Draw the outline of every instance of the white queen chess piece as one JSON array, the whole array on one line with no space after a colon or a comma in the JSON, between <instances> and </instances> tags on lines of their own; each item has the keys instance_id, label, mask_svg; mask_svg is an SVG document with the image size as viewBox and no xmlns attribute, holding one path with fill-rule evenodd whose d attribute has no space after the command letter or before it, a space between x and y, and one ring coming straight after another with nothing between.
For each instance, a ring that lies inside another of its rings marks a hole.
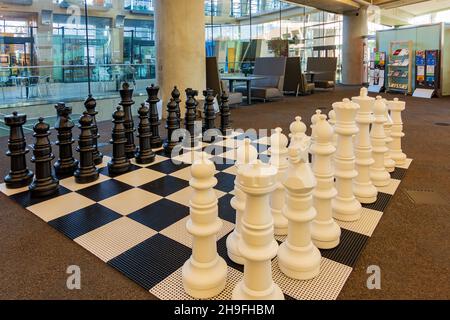
<instances>
[{"instance_id":1,"label":"white queen chess piece","mask_svg":"<svg viewBox=\"0 0 450 320\"><path fill-rule=\"evenodd\" d=\"M193 236L192 243L192 255L184 264L182 270L182 276L183 286L186 292L193 297L203 299L210 298L219 294L225 287L227 275L227 266L223 258L220 257L217 252L217 234L221 229L223 224L218 215L218 205L217 196L213 188L217 184L217 180L214 176L215 172L215 166L213 162L209 160L207 153L202 153L200 157L194 161L191 167L191 173L192 177L190 182L193 192L189 205L190 209L190 218L187 222L186 227L189 233Z\"/></svg>"},{"instance_id":2,"label":"white queen chess piece","mask_svg":"<svg viewBox=\"0 0 450 320\"><path fill-rule=\"evenodd\" d=\"M405 109L405 101L400 101L397 97L392 101L388 101L388 107L391 113L391 116L393 123L391 130L391 136L393 140L390 145L391 149L391 158L395 161L396 165L401 165L405 164L407 158L405 153L403 153L401 140L405 135L403 131L402 113Z\"/></svg>"}]
</instances>

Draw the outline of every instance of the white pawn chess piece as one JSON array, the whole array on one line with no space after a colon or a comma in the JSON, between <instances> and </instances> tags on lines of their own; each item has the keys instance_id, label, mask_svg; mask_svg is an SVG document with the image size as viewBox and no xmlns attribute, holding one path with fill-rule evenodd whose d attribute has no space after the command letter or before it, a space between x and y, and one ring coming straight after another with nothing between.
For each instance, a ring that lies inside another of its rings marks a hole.
<instances>
[{"instance_id":1,"label":"white pawn chess piece","mask_svg":"<svg viewBox=\"0 0 450 320\"><path fill-rule=\"evenodd\" d=\"M242 221L242 217L244 213L246 200L245 197L245 193L239 188L236 176L235 180L234 195L231 201L231 206L235 209L236 213L235 227L232 233L227 237L226 242L228 257L234 262L242 265L244 264L244 260L238 249L238 245L241 238ZM241 165L249 164L256 162L258 155L257 149L251 145L250 139L245 139L243 144L237 149L237 158L235 165L237 172Z\"/></svg>"},{"instance_id":2,"label":"white pawn chess piece","mask_svg":"<svg viewBox=\"0 0 450 320\"><path fill-rule=\"evenodd\" d=\"M316 132L316 141L311 147L311 151L314 155L316 160L313 165L313 170L317 183L317 185L313 192L313 204L317 214L311 225L311 235L313 243L320 249L330 249L336 247L340 241L341 230L339 226L333 218L332 207L332 200L337 194L334 184L334 177L331 157L334 153L336 149L332 144L332 139L334 132L332 127L326 120L326 116L321 114L315 128Z\"/></svg>"},{"instance_id":3,"label":"white pawn chess piece","mask_svg":"<svg viewBox=\"0 0 450 320\"><path fill-rule=\"evenodd\" d=\"M238 246L241 256L244 257L244 273L243 280L240 281L233 290L232 299L237 300L283 300L284 296L278 285L274 283L272 276L272 269L271 260L277 255L278 245L274 238L273 221L269 205L269 195L277 187L277 169L273 166L258 161L254 164L243 165L239 167L238 176L237 174L239 187L246 195L246 206L242 221L242 236Z\"/></svg>"},{"instance_id":4,"label":"white pawn chess piece","mask_svg":"<svg viewBox=\"0 0 450 320\"><path fill-rule=\"evenodd\" d=\"M377 198L377 189L373 184L370 177L370 169L374 162L372 155L372 146L370 136L370 126L375 119L372 112L375 101L375 99L368 96L368 92L367 88L361 88L360 92L360 96L352 98L352 101L356 103L360 106L356 116L356 121L359 131L356 137L355 154L356 158L355 163L355 167L358 173L357 177L354 179L353 190L358 201L367 204L375 202Z\"/></svg>"},{"instance_id":5,"label":"white pawn chess piece","mask_svg":"<svg viewBox=\"0 0 450 320\"><path fill-rule=\"evenodd\" d=\"M390 181L390 173L386 170L384 162L384 154L389 151L386 145L386 137L384 128L384 124L387 120L385 116L385 109L386 107L383 101L381 96L377 96L376 100L374 104L374 110L375 120L372 126L371 132L370 132L373 150L372 151L374 162L371 168L370 172L370 176L373 183L376 187L381 187L389 185Z\"/></svg>"},{"instance_id":6,"label":"white pawn chess piece","mask_svg":"<svg viewBox=\"0 0 450 320\"><path fill-rule=\"evenodd\" d=\"M271 210L274 220L274 235L286 235L288 230L288 220L282 215L282 210L285 203L285 189L281 182L284 178L288 165L288 148L287 150L288 141L287 137L283 134L281 128L276 128L274 133L270 137L271 146L270 147L270 153L271 155L269 163L278 169L277 180L277 187L272 193L270 199L270 204Z\"/></svg>"},{"instance_id":7,"label":"white pawn chess piece","mask_svg":"<svg viewBox=\"0 0 450 320\"><path fill-rule=\"evenodd\" d=\"M306 135L306 132L307 128L304 122L300 121L303 119L299 116L297 116L296 118L295 116L295 121L291 123L289 128L290 130L290 136L291 140L290 142L290 146L300 147L309 145L310 141L310 137Z\"/></svg>"},{"instance_id":8,"label":"white pawn chess piece","mask_svg":"<svg viewBox=\"0 0 450 320\"><path fill-rule=\"evenodd\" d=\"M213 162L209 160L207 154L202 153L200 157L194 161L191 167L191 176L190 185L193 189L193 193L189 204L190 208L190 219L186 222L186 227L189 233L193 236L192 245L192 255L184 264L182 270L182 280L185 291L192 297L202 299L210 298L219 294L225 287L227 275L227 266L223 258L220 257L217 252L217 234L221 229L223 224L218 215L218 205L217 196L213 188L217 184L217 180L214 176L215 172L215 166Z\"/></svg>"},{"instance_id":9,"label":"white pawn chess piece","mask_svg":"<svg viewBox=\"0 0 450 320\"><path fill-rule=\"evenodd\" d=\"M383 103L384 102L386 107L385 110L385 116L387 121L384 123L384 127L386 136L386 146L388 150L385 154L384 158L384 162L386 170L391 173L395 170L395 161L391 158L391 154L390 149L393 139L391 136L391 130L393 123L392 119L389 113L388 107L388 101L385 99L383 99Z\"/></svg>"},{"instance_id":10,"label":"white pawn chess piece","mask_svg":"<svg viewBox=\"0 0 450 320\"><path fill-rule=\"evenodd\" d=\"M334 134L333 135L333 139L332 139L334 147L337 147L337 134L335 133L336 115L335 111L332 108L328 114L329 119L328 120L329 124L332 126Z\"/></svg>"},{"instance_id":11,"label":"white pawn chess piece","mask_svg":"<svg viewBox=\"0 0 450 320\"><path fill-rule=\"evenodd\" d=\"M335 130L338 135L337 148L334 158L334 163L336 183L337 195L332 201L333 217L338 220L345 221L357 221L361 216L362 208L360 202L355 198L353 190L353 180L357 175L355 168L355 160L353 146L353 137L359 131L355 123L356 112L360 108L358 104L352 102L348 99L345 99L341 102L333 103L333 108L336 113L336 125Z\"/></svg>"},{"instance_id":12,"label":"white pawn chess piece","mask_svg":"<svg viewBox=\"0 0 450 320\"><path fill-rule=\"evenodd\" d=\"M300 280L308 280L317 276L320 272L320 266L321 256L320 252L311 240L311 232L310 234L311 223L316 215L316 211L312 204L312 195L316 182L314 175L311 170L309 163L305 162L300 156L300 152L305 152L307 151L290 147L289 149L290 163L287 176L283 183L287 191L286 202L283 213L289 221L289 229L288 236L285 242L280 245L278 252L278 263L281 271L288 277Z\"/></svg>"},{"instance_id":13,"label":"white pawn chess piece","mask_svg":"<svg viewBox=\"0 0 450 320\"><path fill-rule=\"evenodd\" d=\"M390 146L390 150L391 158L395 161L396 165L401 165L405 164L407 158L405 153L403 153L402 148L401 140L405 135L403 131L402 112L405 108L405 102L396 98L392 101L388 101L388 107L391 113L391 116L393 123L391 130L392 141Z\"/></svg>"}]
</instances>

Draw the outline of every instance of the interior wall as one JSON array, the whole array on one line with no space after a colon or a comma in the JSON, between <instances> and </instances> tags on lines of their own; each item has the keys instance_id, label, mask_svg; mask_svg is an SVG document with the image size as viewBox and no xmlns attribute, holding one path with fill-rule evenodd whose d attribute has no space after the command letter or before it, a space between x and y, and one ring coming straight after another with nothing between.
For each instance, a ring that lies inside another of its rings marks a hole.
<instances>
[{"instance_id":1,"label":"interior wall","mask_svg":"<svg viewBox=\"0 0 450 320\"><path fill-rule=\"evenodd\" d=\"M444 31L444 43L442 59L442 95L450 95L450 24L445 24Z\"/></svg>"}]
</instances>

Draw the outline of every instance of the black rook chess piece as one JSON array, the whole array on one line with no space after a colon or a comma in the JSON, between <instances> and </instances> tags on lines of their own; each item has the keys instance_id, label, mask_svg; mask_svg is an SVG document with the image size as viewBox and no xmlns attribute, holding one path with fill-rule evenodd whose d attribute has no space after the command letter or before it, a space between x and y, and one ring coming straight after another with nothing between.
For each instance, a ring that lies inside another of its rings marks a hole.
<instances>
[{"instance_id":1,"label":"black rook chess piece","mask_svg":"<svg viewBox=\"0 0 450 320\"><path fill-rule=\"evenodd\" d=\"M4 117L4 124L10 127L10 133L8 143L8 149L6 155L10 157L10 162L11 168L8 174L4 179L7 188L21 188L29 185L33 177L33 172L28 169L26 163L26 159L25 155L30 151L26 147L26 142L23 130L23 126L26 122L26 115L13 112L13 114Z\"/></svg>"},{"instance_id":2,"label":"black rook chess piece","mask_svg":"<svg viewBox=\"0 0 450 320\"><path fill-rule=\"evenodd\" d=\"M195 147L197 142L197 140L195 136L196 132L195 132L196 110L197 102L195 98L196 95L198 95L198 92L190 88L189 87L186 91L187 100L186 101L185 127L186 129L189 133L190 137L189 146L191 147Z\"/></svg>"},{"instance_id":3,"label":"black rook chess piece","mask_svg":"<svg viewBox=\"0 0 450 320\"><path fill-rule=\"evenodd\" d=\"M180 98L181 94L177 87L176 85L171 93L172 98L176 103L176 114L178 121L178 128L180 128L181 124L181 115L180 106L181 100Z\"/></svg>"},{"instance_id":4,"label":"black rook chess piece","mask_svg":"<svg viewBox=\"0 0 450 320\"><path fill-rule=\"evenodd\" d=\"M212 89L208 89L203 91L203 94L205 98L204 111L204 117L205 119L204 124L203 131L207 133L203 135L203 141L207 142L211 142L213 141L215 136L213 132L206 132L211 129L215 129L215 122L216 116L214 108L214 92Z\"/></svg>"},{"instance_id":5,"label":"black rook chess piece","mask_svg":"<svg viewBox=\"0 0 450 320\"><path fill-rule=\"evenodd\" d=\"M120 174L125 172L129 170L131 165L130 161L126 155L125 149L127 141L126 136L124 123L125 115L124 111L118 106L116 111L113 114L113 123L112 138L110 142L113 146L113 154L112 158L108 163L108 169L109 173L114 174Z\"/></svg>"},{"instance_id":6,"label":"black rook chess piece","mask_svg":"<svg viewBox=\"0 0 450 320\"><path fill-rule=\"evenodd\" d=\"M93 159L93 155L94 149L93 145L92 128L92 119L90 115L85 111L79 120L79 124L80 132L77 150L80 154L79 156L80 160L79 167L74 174L76 183L84 184L89 183L95 181L99 178L99 174L95 166Z\"/></svg>"},{"instance_id":7,"label":"black rook chess piece","mask_svg":"<svg viewBox=\"0 0 450 320\"><path fill-rule=\"evenodd\" d=\"M144 102L138 110L140 120L138 128L139 146L138 150L137 150L135 158L137 163L142 164L147 164L153 162L155 159L155 154L151 147L151 135L152 137L151 129L149 121L149 109Z\"/></svg>"},{"instance_id":8,"label":"black rook chess piece","mask_svg":"<svg viewBox=\"0 0 450 320\"><path fill-rule=\"evenodd\" d=\"M146 88L148 96L148 100L147 101L149 105L150 109L150 124L152 132L151 143L151 148L160 148L162 145L162 140L159 134L159 126L160 124L158 111L157 104L160 100L158 97L159 87L152 84L151 86Z\"/></svg>"},{"instance_id":9,"label":"black rook chess piece","mask_svg":"<svg viewBox=\"0 0 450 320\"><path fill-rule=\"evenodd\" d=\"M136 146L134 142L134 131L135 133L134 125L131 108L134 103L132 99L133 93L133 89L130 88L128 83L124 83L120 92L121 100L120 104L123 108L124 116L124 124L126 141L125 148L126 157L130 159L135 157L136 150Z\"/></svg>"},{"instance_id":10,"label":"black rook chess piece","mask_svg":"<svg viewBox=\"0 0 450 320\"><path fill-rule=\"evenodd\" d=\"M164 149L166 154L170 154L175 146L179 143L179 139L175 136L173 134L176 130L180 128L178 119L177 114L177 105L176 100L172 98L168 104L167 107L167 113L168 115L166 123L167 135L167 139L165 143L164 144Z\"/></svg>"},{"instance_id":11,"label":"black rook chess piece","mask_svg":"<svg viewBox=\"0 0 450 320\"><path fill-rule=\"evenodd\" d=\"M67 106L62 102L55 105L57 112L57 120L54 127L57 132L57 136L58 140L55 144L59 146L59 159L54 163L55 173L60 177L70 175L72 175L78 166L78 161L74 159L72 149L72 144L75 142L72 138L72 131L74 124L70 117L72 111L71 107Z\"/></svg>"},{"instance_id":12,"label":"black rook chess piece","mask_svg":"<svg viewBox=\"0 0 450 320\"><path fill-rule=\"evenodd\" d=\"M98 133L98 128L96 120L96 116L98 113L96 110L96 101L92 96L90 94L84 103L86 110L91 117L92 119L92 129L91 129L93 136L93 144L94 150L93 152L94 164L97 165L101 164L103 160L103 155L98 149L98 139L100 136Z\"/></svg>"},{"instance_id":13,"label":"black rook chess piece","mask_svg":"<svg viewBox=\"0 0 450 320\"><path fill-rule=\"evenodd\" d=\"M43 118L41 117L33 127L34 133L33 135L36 140L33 146L33 156L31 160L35 165L35 176L33 181L29 187L32 197L43 197L51 195L58 191L59 181L54 176L52 172L52 167L51 163L54 158L52 151L50 142L48 138L50 134L49 129L49 125L45 123Z\"/></svg>"},{"instance_id":14,"label":"black rook chess piece","mask_svg":"<svg viewBox=\"0 0 450 320\"><path fill-rule=\"evenodd\" d=\"M230 120L230 115L231 115L229 106L228 102L229 100L229 96L227 92L225 91L224 90L221 96L220 112L221 120L221 131L223 136L225 136L230 133L231 129Z\"/></svg>"}]
</instances>

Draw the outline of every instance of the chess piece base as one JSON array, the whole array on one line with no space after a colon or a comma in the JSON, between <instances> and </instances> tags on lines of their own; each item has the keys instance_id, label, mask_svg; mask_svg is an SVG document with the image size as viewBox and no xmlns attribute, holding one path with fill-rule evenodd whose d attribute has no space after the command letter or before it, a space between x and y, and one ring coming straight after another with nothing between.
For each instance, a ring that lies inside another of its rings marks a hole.
<instances>
[{"instance_id":1,"label":"chess piece base","mask_svg":"<svg viewBox=\"0 0 450 320\"><path fill-rule=\"evenodd\" d=\"M305 247L295 247L291 245L286 241L280 245L278 252L278 264L281 271L288 277L299 280L307 280L312 279L320 273L320 267L321 255L319 250L311 243Z\"/></svg>"},{"instance_id":2,"label":"chess piece base","mask_svg":"<svg viewBox=\"0 0 450 320\"><path fill-rule=\"evenodd\" d=\"M338 220L343 221L355 221L359 220L361 216L361 212L362 208L360 203L356 199L356 198L348 200L337 197L332 201L333 217Z\"/></svg>"},{"instance_id":3,"label":"chess piece base","mask_svg":"<svg viewBox=\"0 0 450 320\"><path fill-rule=\"evenodd\" d=\"M136 163L141 164L147 164L151 163L155 161L155 156L156 156L153 152L146 154L140 154L138 151L135 156Z\"/></svg>"},{"instance_id":4,"label":"chess piece base","mask_svg":"<svg viewBox=\"0 0 450 320\"><path fill-rule=\"evenodd\" d=\"M75 182L78 184L85 184L90 183L96 181L99 177L99 172L96 170L95 170L91 173L83 173L79 171L74 172Z\"/></svg>"},{"instance_id":5,"label":"chess piece base","mask_svg":"<svg viewBox=\"0 0 450 320\"><path fill-rule=\"evenodd\" d=\"M227 253L229 258L234 262L238 264L243 265L244 263L244 259L240 254L239 250L238 249L238 244L240 240L241 236L239 235L234 231L227 237L226 241Z\"/></svg>"},{"instance_id":6,"label":"chess piece base","mask_svg":"<svg viewBox=\"0 0 450 320\"><path fill-rule=\"evenodd\" d=\"M55 174L59 176L71 175L77 170L79 162L77 160L74 161L68 164L63 163L59 161L58 161L54 164Z\"/></svg>"},{"instance_id":7,"label":"chess piece base","mask_svg":"<svg viewBox=\"0 0 450 320\"><path fill-rule=\"evenodd\" d=\"M280 288L277 284L273 283L269 289L265 291L259 292L254 291L247 288L243 280L241 280L236 286L233 291L232 296L232 300L284 300L284 295Z\"/></svg>"},{"instance_id":8,"label":"chess piece base","mask_svg":"<svg viewBox=\"0 0 450 320\"><path fill-rule=\"evenodd\" d=\"M95 165L100 165L103 161L103 155L102 153L98 153L97 156L94 152L93 158L94 156L94 160L93 160Z\"/></svg>"},{"instance_id":9,"label":"chess piece base","mask_svg":"<svg viewBox=\"0 0 450 320\"><path fill-rule=\"evenodd\" d=\"M335 219L331 219L327 221L320 221L314 220L311 225L311 237L314 244L317 248L322 249L331 249L337 246L340 242L341 230L339 226L334 220Z\"/></svg>"},{"instance_id":10,"label":"chess piece base","mask_svg":"<svg viewBox=\"0 0 450 320\"><path fill-rule=\"evenodd\" d=\"M386 170L390 173L394 171L395 169L395 161L390 158L389 159L385 159L384 163Z\"/></svg>"},{"instance_id":11,"label":"chess piece base","mask_svg":"<svg viewBox=\"0 0 450 320\"><path fill-rule=\"evenodd\" d=\"M373 184L376 187L381 187L388 186L390 183L390 175L387 171L383 171L377 172L372 171L370 176Z\"/></svg>"},{"instance_id":12,"label":"chess piece base","mask_svg":"<svg viewBox=\"0 0 450 320\"><path fill-rule=\"evenodd\" d=\"M377 200L377 196L378 192L376 188L373 184L369 184L363 185L354 183L354 188L353 188L356 199L361 203L368 204L373 203Z\"/></svg>"},{"instance_id":13,"label":"chess piece base","mask_svg":"<svg viewBox=\"0 0 450 320\"><path fill-rule=\"evenodd\" d=\"M162 140L160 139L156 140L151 141L151 148L154 149L161 148L163 144Z\"/></svg>"},{"instance_id":14,"label":"chess piece base","mask_svg":"<svg viewBox=\"0 0 450 320\"><path fill-rule=\"evenodd\" d=\"M8 189L15 189L24 187L29 185L32 181L34 173L27 169L19 173L11 173L9 174L4 178L5 184Z\"/></svg>"},{"instance_id":15,"label":"chess piece base","mask_svg":"<svg viewBox=\"0 0 450 320\"><path fill-rule=\"evenodd\" d=\"M391 151L391 159L394 160L395 164L397 165L401 165L405 164L406 160L406 154L402 153L395 153Z\"/></svg>"},{"instance_id":16,"label":"chess piece base","mask_svg":"<svg viewBox=\"0 0 450 320\"><path fill-rule=\"evenodd\" d=\"M29 188L32 197L36 197L36 198L49 196L55 194L58 190L59 185L59 181L53 177L49 177L46 181L42 181L38 182L35 180L30 184Z\"/></svg>"},{"instance_id":17,"label":"chess piece base","mask_svg":"<svg viewBox=\"0 0 450 320\"><path fill-rule=\"evenodd\" d=\"M133 159L135 156L135 151L133 150L129 151L126 151L125 154L128 160L129 159Z\"/></svg>"},{"instance_id":18,"label":"chess piece base","mask_svg":"<svg viewBox=\"0 0 450 320\"><path fill-rule=\"evenodd\" d=\"M127 172L130 168L130 162L128 161L121 163L116 163L108 162L108 172L111 174L121 174Z\"/></svg>"}]
</instances>

